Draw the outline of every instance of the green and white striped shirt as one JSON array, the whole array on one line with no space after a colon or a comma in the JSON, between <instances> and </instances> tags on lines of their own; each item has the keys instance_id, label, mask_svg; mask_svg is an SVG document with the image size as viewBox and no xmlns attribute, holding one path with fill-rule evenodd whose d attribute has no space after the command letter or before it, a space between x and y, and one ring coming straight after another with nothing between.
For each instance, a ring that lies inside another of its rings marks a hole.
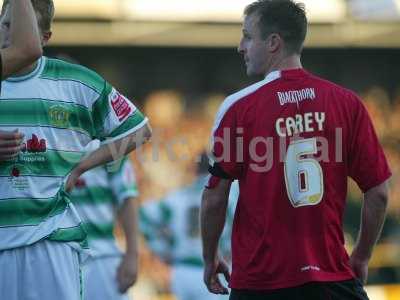
<instances>
[{"instance_id":1,"label":"green and white striped shirt","mask_svg":"<svg viewBox=\"0 0 400 300\"><path fill-rule=\"evenodd\" d=\"M89 245L91 253L94 257L117 256L122 253L117 246L113 233L116 219L117 211L124 203L129 198L133 198L138 196L138 190L135 181L135 174L131 163L129 159L125 159L120 163L115 163L116 168L108 166L98 167L83 174L80 178L75 189L71 192L71 201L75 206L84 223L84 227L88 234Z\"/></svg>"},{"instance_id":2,"label":"green and white striped shirt","mask_svg":"<svg viewBox=\"0 0 400 300\"><path fill-rule=\"evenodd\" d=\"M173 265L178 264L185 264L195 266L203 266L199 216L201 201L201 195L207 180L201 176L191 185L170 193L164 198L159 201L148 201L141 206L139 212L139 221L140 229L144 236L151 250L159 257ZM220 241L219 248L221 253L226 257L230 257L231 249L231 235L233 219L239 193L238 182L234 182L231 187L227 211L226 222Z\"/></svg>"},{"instance_id":3,"label":"green and white striped shirt","mask_svg":"<svg viewBox=\"0 0 400 300\"><path fill-rule=\"evenodd\" d=\"M92 140L117 139L136 131L145 125L147 120L137 108L96 73L84 67L59 60L42 57L38 62L36 69L26 76L10 78L2 82L2 93L0 99L0 130L13 130L17 129L25 135L25 148L15 161L0 162L0 250L8 249L32 244L43 239L68 242L77 242L83 245L87 236L82 228L80 219L64 190L65 179L86 152L86 148Z\"/></svg>"}]
</instances>

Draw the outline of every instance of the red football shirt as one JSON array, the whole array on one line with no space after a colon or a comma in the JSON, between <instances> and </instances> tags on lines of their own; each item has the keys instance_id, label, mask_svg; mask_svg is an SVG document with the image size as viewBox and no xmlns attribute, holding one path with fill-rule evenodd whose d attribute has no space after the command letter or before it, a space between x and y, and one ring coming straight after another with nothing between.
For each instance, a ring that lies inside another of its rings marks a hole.
<instances>
[{"instance_id":1,"label":"red football shirt","mask_svg":"<svg viewBox=\"0 0 400 300\"><path fill-rule=\"evenodd\" d=\"M363 192L387 180L391 175L386 159L366 110L358 97L350 91L312 75L302 69L272 72L263 80L227 98L219 110L213 132L213 153L220 168L231 177L239 180L240 194L234 221L232 238L233 268L230 284L231 288L265 290L297 286L312 281L339 281L355 277L348 263L348 256L345 250L342 223L347 191L348 175L355 180Z\"/></svg>"}]
</instances>

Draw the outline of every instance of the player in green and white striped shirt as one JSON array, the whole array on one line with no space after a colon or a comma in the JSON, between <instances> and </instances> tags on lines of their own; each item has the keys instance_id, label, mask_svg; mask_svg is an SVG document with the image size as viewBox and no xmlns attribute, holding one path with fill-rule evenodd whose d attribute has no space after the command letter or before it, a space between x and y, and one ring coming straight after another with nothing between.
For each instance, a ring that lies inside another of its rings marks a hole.
<instances>
[{"instance_id":1,"label":"player in green and white striped shirt","mask_svg":"<svg viewBox=\"0 0 400 300\"><path fill-rule=\"evenodd\" d=\"M85 266L83 281L84 287L84 299L88 300L97 299L118 300L129 299L125 292L136 281L137 273L136 213L136 206L135 199L138 195L133 167L128 158L120 162L96 168L85 173L81 176L71 194L71 200L84 222L84 226L88 234L88 239L93 258L89 260ZM113 233L117 216L124 231L127 249L123 256L116 243Z\"/></svg>"},{"instance_id":2,"label":"player in green and white striped shirt","mask_svg":"<svg viewBox=\"0 0 400 300\"><path fill-rule=\"evenodd\" d=\"M203 276L203 265L199 218L202 190L207 182L208 166L207 160L203 159L199 167L198 177L191 185L170 193L160 201L148 201L141 206L139 212L139 219L140 229L144 236L150 249L165 262L171 265L172 276L171 281L171 289L178 300L217 300L228 299L229 296L211 294L205 286L201 284ZM236 183L231 186L229 206L227 212L227 224L232 224L239 191L238 185ZM230 246L231 226L227 225L224 230L220 243L220 250L221 254L230 261Z\"/></svg>"},{"instance_id":3,"label":"player in green and white striped shirt","mask_svg":"<svg viewBox=\"0 0 400 300\"><path fill-rule=\"evenodd\" d=\"M0 299L15 300L26 299L39 300L80 300L80 255L86 241L86 234L82 227L81 220L69 198L68 194L81 174L95 167L121 157L139 146L149 138L150 132L146 119L136 107L96 73L84 67L57 60L42 57L34 64L24 69L16 76L3 81L2 92L0 99L0 130L12 131L18 129L24 136L23 147L17 158L0 163L0 270L8 270L0 273ZM32 0L37 15L42 39L42 45L46 44L51 35L50 27L54 11L52 0ZM1 17L1 46L6 45L10 12L8 1L4 1L4 6ZM94 138L107 143L86 157L87 147Z\"/></svg>"}]
</instances>

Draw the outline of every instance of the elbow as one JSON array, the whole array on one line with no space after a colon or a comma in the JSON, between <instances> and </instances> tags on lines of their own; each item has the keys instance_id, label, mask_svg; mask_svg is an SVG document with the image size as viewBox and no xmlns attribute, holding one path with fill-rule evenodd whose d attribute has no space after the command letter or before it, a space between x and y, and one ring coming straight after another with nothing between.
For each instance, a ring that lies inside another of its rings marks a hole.
<instances>
[{"instance_id":1,"label":"elbow","mask_svg":"<svg viewBox=\"0 0 400 300\"><path fill-rule=\"evenodd\" d=\"M389 191L388 182L385 182L371 189L365 193L365 200L366 200L373 203L383 209L386 210L389 200Z\"/></svg>"},{"instance_id":2,"label":"elbow","mask_svg":"<svg viewBox=\"0 0 400 300\"><path fill-rule=\"evenodd\" d=\"M227 204L227 200L217 194L212 190L205 189L203 193L202 200L202 209L205 211L218 211L225 208Z\"/></svg>"},{"instance_id":3,"label":"elbow","mask_svg":"<svg viewBox=\"0 0 400 300\"><path fill-rule=\"evenodd\" d=\"M150 126L148 123L145 125L131 136L131 138L129 138L131 142L130 145L131 145L129 151L130 152L140 147L146 143L150 140L152 135L152 131Z\"/></svg>"},{"instance_id":4,"label":"elbow","mask_svg":"<svg viewBox=\"0 0 400 300\"><path fill-rule=\"evenodd\" d=\"M152 135L152 131L150 126L148 123L136 133L135 134L134 150L135 149L139 147L140 147L145 144L151 139Z\"/></svg>"},{"instance_id":5,"label":"elbow","mask_svg":"<svg viewBox=\"0 0 400 300\"><path fill-rule=\"evenodd\" d=\"M145 143L151 139L152 135L152 131L151 127L149 123L148 122L144 128L143 135L144 139L144 143Z\"/></svg>"},{"instance_id":6,"label":"elbow","mask_svg":"<svg viewBox=\"0 0 400 300\"><path fill-rule=\"evenodd\" d=\"M386 211L386 209L388 205L389 199L388 190L384 190L386 191L379 191L376 195L376 199L380 204L380 206L384 208Z\"/></svg>"}]
</instances>

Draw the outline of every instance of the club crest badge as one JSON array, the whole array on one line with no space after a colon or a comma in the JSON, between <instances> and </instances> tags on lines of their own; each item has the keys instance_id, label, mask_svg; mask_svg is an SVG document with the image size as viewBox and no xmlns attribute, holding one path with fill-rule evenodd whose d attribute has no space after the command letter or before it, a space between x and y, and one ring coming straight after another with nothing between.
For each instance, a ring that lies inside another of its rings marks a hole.
<instances>
[{"instance_id":1,"label":"club crest badge","mask_svg":"<svg viewBox=\"0 0 400 300\"><path fill-rule=\"evenodd\" d=\"M58 127L68 127L71 113L70 112L67 108L60 105L55 105L57 106L52 106L49 111L49 116L51 124Z\"/></svg>"}]
</instances>

